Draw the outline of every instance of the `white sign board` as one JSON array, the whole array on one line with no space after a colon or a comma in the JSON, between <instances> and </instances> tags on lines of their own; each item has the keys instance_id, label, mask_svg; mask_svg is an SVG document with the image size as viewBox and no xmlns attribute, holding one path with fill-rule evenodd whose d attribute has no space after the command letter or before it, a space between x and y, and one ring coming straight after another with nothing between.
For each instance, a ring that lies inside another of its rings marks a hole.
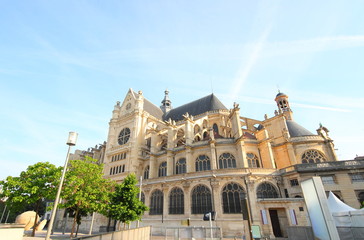
<instances>
[{"instance_id":1,"label":"white sign board","mask_svg":"<svg viewBox=\"0 0 364 240\"><path fill-rule=\"evenodd\" d=\"M309 214L313 230L316 238L323 240L340 240L333 218L328 208L326 195L320 177L313 177L300 183L304 196L306 204Z\"/></svg>"}]
</instances>

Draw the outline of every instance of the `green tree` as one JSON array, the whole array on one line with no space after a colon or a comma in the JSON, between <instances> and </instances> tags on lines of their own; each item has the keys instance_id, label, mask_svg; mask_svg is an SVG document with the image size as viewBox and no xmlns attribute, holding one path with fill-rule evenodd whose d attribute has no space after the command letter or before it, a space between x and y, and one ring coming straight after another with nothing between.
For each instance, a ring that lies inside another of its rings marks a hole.
<instances>
[{"instance_id":1,"label":"green tree","mask_svg":"<svg viewBox=\"0 0 364 240\"><path fill-rule=\"evenodd\" d=\"M11 205L13 209L20 209L26 205L34 205L36 214L38 216L42 204L45 199L54 199L61 174L62 167L58 167L48 162L39 162L35 164L28 167L26 171L21 172L20 177L16 177L8 176L5 181L0 181L0 185L2 186L2 193L0 194L0 198L5 197L9 198L7 200ZM34 227L38 220L36 216L34 223ZM35 227L33 228L32 237L35 233Z\"/></svg>"},{"instance_id":2,"label":"green tree","mask_svg":"<svg viewBox=\"0 0 364 240\"><path fill-rule=\"evenodd\" d=\"M112 189L112 184L110 180L103 179L103 166L97 164L97 160L87 156L84 160L71 160L68 169L66 173L65 180L61 196L65 203L60 204L60 207L72 209L74 212L74 219L71 234L72 238L77 223L81 224L81 214L89 214L95 212L101 212L105 209L109 199L109 193Z\"/></svg>"},{"instance_id":3,"label":"green tree","mask_svg":"<svg viewBox=\"0 0 364 240\"><path fill-rule=\"evenodd\" d=\"M136 186L137 182L135 174L129 174L123 181L122 183L115 186L115 191L110 194L110 203L108 207L106 215L116 220L120 221L118 229L120 230L120 222L124 223L124 227L125 229L125 224L129 224L131 221L140 220L144 212L148 210L148 207L142 202L138 199L139 188Z\"/></svg>"}]
</instances>

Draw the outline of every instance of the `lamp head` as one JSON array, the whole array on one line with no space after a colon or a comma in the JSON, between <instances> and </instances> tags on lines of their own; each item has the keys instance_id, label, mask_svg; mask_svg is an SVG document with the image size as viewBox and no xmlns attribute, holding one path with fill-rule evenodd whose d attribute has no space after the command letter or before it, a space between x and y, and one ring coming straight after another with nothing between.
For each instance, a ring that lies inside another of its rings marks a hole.
<instances>
[{"instance_id":1,"label":"lamp head","mask_svg":"<svg viewBox=\"0 0 364 240\"><path fill-rule=\"evenodd\" d=\"M66 144L70 146L72 146L76 145L78 134L79 133L73 132L69 132L69 134L68 139Z\"/></svg>"}]
</instances>

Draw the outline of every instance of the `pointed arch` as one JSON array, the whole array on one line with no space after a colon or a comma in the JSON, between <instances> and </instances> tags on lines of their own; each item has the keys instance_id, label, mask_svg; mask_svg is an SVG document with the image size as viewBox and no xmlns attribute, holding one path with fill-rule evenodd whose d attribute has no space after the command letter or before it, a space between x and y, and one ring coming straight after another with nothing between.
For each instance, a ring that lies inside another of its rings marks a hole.
<instances>
[{"instance_id":1,"label":"pointed arch","mask_svg":"<svg viewBox=\"0 0 364 240\"><path fill-rule=\"evenodd\" d=\"M149 165L145 167L143 175L144 179L149 179L149 169L150 169Z\"/></svg>"},{"instance_id":2,"label":"pointed arch","mask_svg":"<svg viewBox=\"0 0 364 240\"><path fill-rule=\"evenodd\" d=\"M222 190L221 195L222 193L222 201L223 213L234 214L238 214L242 213L242 200L245 199L246 195L244 188L239 184L232 182L227 184L226 184Z\"/></svg>"},{"instance_id":3,"label":"pointed arch","mask_svg":"<svg viewBox=\"0 0 364 240\"><path fill-rule=\"evenodd\" d=\"M279 194L274 185L268 182L264 182L258 185L257 190L256 189L257 198L279 198Z\"/></svg>"},{"instance_id":4,"label":"pointed arch","mask_svg":"<svg viewBox=\"0 0 364 240\"><path fill-rule=\"evenodd\" d=\"M194 126L194 134L196 134L200 132L201 130L200 126L197 124Z\"/></svg>"},{"instance_id":5,"label":"pointed arch","mask_svg":"<svg viewBox=\"0 0 364 240\"><path fill-rule=\"evenodd\" d=\"M152 192L150 200L150 210L149 214L152 215L161 215L163 212L163 193L161 190L157 189Z\"/></svg>"},{"instance_id":6,"label":"pointed arch","mask_svg":"<svg viewBox=\"0 0 364 240\"><path fill-rule=\"evenodd\" d=\"M159 166L158 177L168 176L167 175L167 162L166 161L162 162Z\"/></svg>"},{"instance_id":7,"label":"pointed arch","mask_svg":"<svg viewBox=\"0 0 364 240\"><path fill-rule=\"evenodd\" d=\"M255 154L251 153L247 153L246 156L248 164L248 167L251 168L260 168L261 166L259 159Z\"/></svg>"},{"instance_id":8,"label":"pointed arch","mask_svg":"<svg viewBox=\"0 0 364 240\"><path fill-rule=\"evenodd\" d=\"M311 149L306 151L302 154L302 155L301 159L302 163L316 163L325 162L327 161L324 155L325 154L323 154L317 150L313 149Z\"/></svg>"},{"instance_id":9,"label":"pointed arch","mask_svg":"<svg viewBox=\"0 0 364 240\"><path fill-rule=\"evenodd\" d=\"M200 155L196 158L195 165L196 172L201 171L211 170L211 166L209 157L205 155Z\"/></svg>"},{"instance_id":10,"label":"pointed arch","mask_svg":"<svg viewBox=\"0 0 364 240\"><path fill-rule=\"evenodd\" d=\"M191 193L191 200L192 198L191 205L191 213L194 214L201 214L212 211L212 198L210 189L207 186L203 185L196 185L198 186L194 187Z\"/></svg>"},{"instance_id":11,"label":"pointed arch","mask_svg":"<svg viewBox=\"0 0 364 240\"><path fill-rule=\"evenodd\" d=\"M213 129L214 135L219 135L219 129L217 124L215 122L213 125Z\"/></svg>"},{"instance_id":12,"label":"pointed arch","mask_svg":"<svg viewBox=\"0 0 364 240\"><path fill-rule=\"evenodd\" d=\"M234 155L233 155L229 153L224 153L219 156L219 167L220 169L229 168L236 168L236 161Z\"/></svg>"},{"instance_id":13,"label":"pointed arch","mask_svg":"<svg viewBox=\"0 0 364 240\"><path fill-rule=\"evenodd\" d=\"M178 187L176 187L172 189L169 196L169 214L184 214L184 193L182 189Z\"/></svg>"},{"instance_id":14,"label":"pointed arch","mask_svg":"<svg viewBox=\"0 0 364 240\"><path fill-rule=\"evenodd\" d=\"M180 158L176 163L176 174L181 174L186 173L186 158Z\"/></svg>"}]
</instances>

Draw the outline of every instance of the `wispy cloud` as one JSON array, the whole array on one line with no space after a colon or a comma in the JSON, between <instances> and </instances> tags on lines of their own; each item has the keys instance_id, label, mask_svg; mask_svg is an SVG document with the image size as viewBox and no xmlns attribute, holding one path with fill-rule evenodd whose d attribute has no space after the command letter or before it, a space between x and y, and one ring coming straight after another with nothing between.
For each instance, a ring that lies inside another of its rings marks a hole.
<instances>
[{"instance_id":1,"label":"wispy cloud","mask_svg":"<svg viewBox=\"0 0 364 240\"><path fill-rule=\"evenodd\" d=\"M271 30L271 27L268 27L261 35L259 39L256 43L254 43L251 49L251 52L247 61L242 62L234 80L233 79L231 95L233 99L237 98L237 97L241 90L244 84L247 80L250 73L254 67L260 57L268 36Z\"/></svg>"},{"instance_id":2,"label":"wispy cloud","mask_svg":"<svg viewBox=\"0 0 364 240\"><path fill-rule=\"evenodd\" d=\"M351 112L351 110L349 109L339 108L335 107L331 107L316 105L307 104L299 103L293 103L295 107L307 108L312 109L318 109L330 111L339 112Z\"/></svg>"},{"instance_id":3,"label":"wispy cloud","mask_svg":"<svg viewBox=\"0 0 364 240\"><path fill-rule=\"evenodd\" d=\"M270 56L285 55L301 53L306 52L315 52L336 50L344 48L359 47L364 46L364 35L359 35L355 36L340 36L320 37L316 38L293 41L279 42L269 42L265 44L264 52L264 56Z\"/></svg>"}]
</instances>

